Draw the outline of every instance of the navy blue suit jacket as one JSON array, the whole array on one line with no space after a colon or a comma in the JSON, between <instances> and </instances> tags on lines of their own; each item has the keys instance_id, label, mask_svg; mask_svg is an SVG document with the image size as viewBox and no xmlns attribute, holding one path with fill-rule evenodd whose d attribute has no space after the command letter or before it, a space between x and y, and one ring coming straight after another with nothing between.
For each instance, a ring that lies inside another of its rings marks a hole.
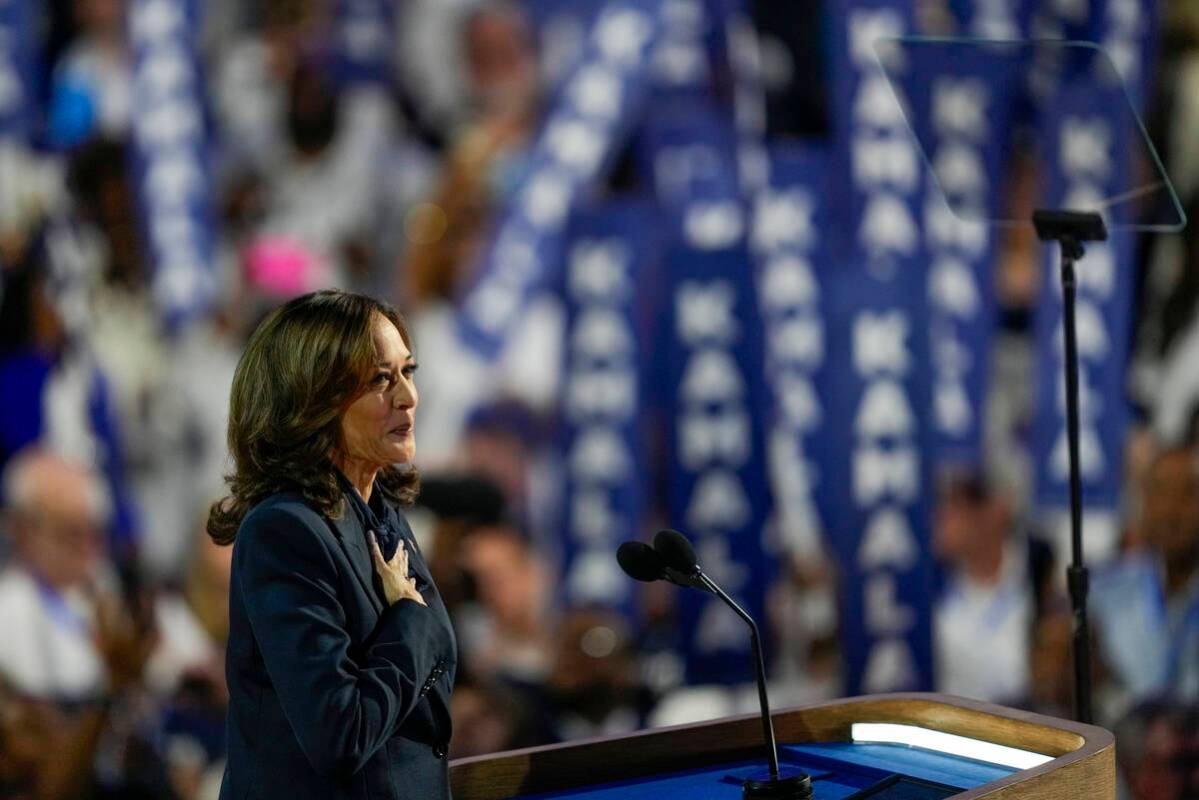
<instances>
[{"instance_id":1,"label":"navy blue suit jacket","mask_svg":"<svg viewBox=\"0 0 1199 800\"><path fill-rule=\"evenodd\" d=\"M230 628L226 666L230 697L228 717L228 757L220 800L247 800L260 798L309 799L433 800L450 797L446 756L451 731L449 701L458 654L450 621L406 522L393 508L387 510L409 544L410 563L429 607L404 599L389 607L371 560L362 523L348 505L339 519L327 520L309 507L298 494L282 493L267 498L246 515L235 538L230 595Z\"/></svg>"}]
</instances>

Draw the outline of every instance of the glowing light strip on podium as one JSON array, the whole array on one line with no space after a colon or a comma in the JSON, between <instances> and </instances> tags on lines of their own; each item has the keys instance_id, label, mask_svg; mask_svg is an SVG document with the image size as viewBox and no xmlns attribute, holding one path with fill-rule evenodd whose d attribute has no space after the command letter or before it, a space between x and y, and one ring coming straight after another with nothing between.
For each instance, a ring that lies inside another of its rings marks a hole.
<instances>
[{"instance_id":1,"label":"glowing light strip on podium","mask_svg":"<svg viewBox=\"0 0 1199 800\"><path fill-rule=\"evenodd\" d=\"M1028 769L1050 762L1054 757L1029 751L911 725L888 723L856 723L851 726L851 737L854 742L902 744L1017 769Z\"/></svg>"}]
</instances>

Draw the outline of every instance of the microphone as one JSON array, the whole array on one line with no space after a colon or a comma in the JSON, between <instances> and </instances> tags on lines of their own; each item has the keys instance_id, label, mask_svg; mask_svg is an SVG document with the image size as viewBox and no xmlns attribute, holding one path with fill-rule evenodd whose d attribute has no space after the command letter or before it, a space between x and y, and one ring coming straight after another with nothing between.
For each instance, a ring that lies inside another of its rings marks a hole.
<instances>
[{"instance_id":1,"label":"microphone","mask_svg":"<svg viewBox=\"0 0 1199 800\"><path fill-rule=\"evenodd\" d=\"M617 559L620 566L625 573L636 580L646 582L664 580L686 588L696 588L706 592L710 590L696 577L667 565L661 556L655 549L644 543L635 541L621 543L617 551Z\"/></svg>"},{"instance_id":2,"label":"microphone","mask_svg":"<svg viewBox=\"0 0 1199 800\"><path fill-rule=\"evenodd\" d=\"M673 572L684 580L673 582L704 589L720 597L750 628L764 740L769 761L769 775L746 778L743 784L743 800L762 799L810 800L812 796L811 779L805 772L791 770L784 776L780 774L776 742L767 694L764 660L758 627L752 617L700 569L693 545L679 531L664 529L655 534L652 551L662 565L662 574ZM626 560L634 550L625 546L639 543L630 543L620 546L617 557L623 569L626 563L620 559L620 550L626 551ZM653 564L652 556L638 555L644 564ZM629 569L625 568L626 573L636 577Z\"/></svg>"},{"instance_id":3,"label":"microphone","mask_svg":"<svg viewBox=\"0 0 1199 800\"><path fill-rule=\"evenodd\" d=\"M657 552L645 543L636 541L626 541L619 546L617 552L617 560L622 570L629 576L639 581L652 582L665 577L665 566Z\"/></svg>"},{"instance_id":4,"label":"microphone","mask_svg":"<svg viewBox=\"0 0 1199 800\"><path fill-rule=\"evenodd\" d=\"M697 556L691 543L680 532L670 529L664 529L656 532L653 543L653 548L665 564L685 574L701 574Z\"/></svg>"}]
</instances>

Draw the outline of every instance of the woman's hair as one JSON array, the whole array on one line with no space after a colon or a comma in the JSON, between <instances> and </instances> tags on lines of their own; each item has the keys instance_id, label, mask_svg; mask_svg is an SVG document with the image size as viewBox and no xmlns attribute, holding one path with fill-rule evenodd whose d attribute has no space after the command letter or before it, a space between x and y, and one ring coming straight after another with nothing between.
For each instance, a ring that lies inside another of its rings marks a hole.
<instances>
[{"instance_id":1,"label":"woman's hair","mask_svg":"<svg viewBox=\"0 0 1199 800\"><path fill-rule=\"evenodd\" d=\"M342 492L331 456L342 447L340 420L347 407L365 391L375 370L376 353L371 330L377 315L393 323L410 350L410 336L400 313L389 305L366 296L327 289L298 297L270 313L253 333L235 371L231 393L227 439L235 470L226 477L230 494L211 505L206 531L217 544L231 544L246 513L267 496L281 491L297 491L310 506L326 517L338 518L343 510ZM390 466L379 471L375 484L393 502L410 505L418 491L419 477L415 469Z\"/></svg>"}]
</instances>

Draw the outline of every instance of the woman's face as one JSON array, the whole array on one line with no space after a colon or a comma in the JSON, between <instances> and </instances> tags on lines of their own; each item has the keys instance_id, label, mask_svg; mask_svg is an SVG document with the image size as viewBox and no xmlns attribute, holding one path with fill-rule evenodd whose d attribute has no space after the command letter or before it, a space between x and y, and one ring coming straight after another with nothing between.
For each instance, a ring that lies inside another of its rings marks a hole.
<instances>
[{"instance_id":1,"label":"woman's face","mask_svg":"<svg viewBox=\"0 0 1199 800\"><path fill-rule=\"evenodd\" d=\"M418 394L414 382L415 360L395 326L384 317L376 315L372 333L376 355L375 370L366 391L351 404L342 416L341 425L345 459L376 468L412 461L415 455L414 414L418 401Z\"/></svg>"}]
</instances>

